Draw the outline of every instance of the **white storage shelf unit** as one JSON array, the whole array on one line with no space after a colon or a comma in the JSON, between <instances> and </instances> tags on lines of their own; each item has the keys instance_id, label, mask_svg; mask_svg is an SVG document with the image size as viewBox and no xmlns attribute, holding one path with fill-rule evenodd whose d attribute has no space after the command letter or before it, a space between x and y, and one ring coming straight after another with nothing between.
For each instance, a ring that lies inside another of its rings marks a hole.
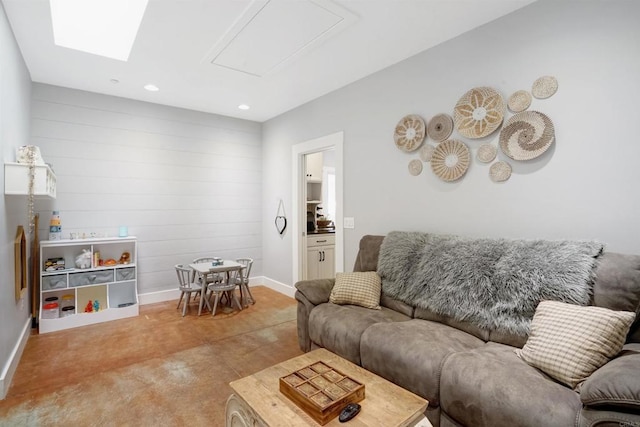
<instances>
[{"instance_id":1,"label":"white storage shelf unit","mask_svg":"<svg viewBox=\"0 0 640 427\"><path fill-rule=\"evenodd\" d=\"M125 238L106 238L48 241L40 241L41 279L41 290L39 324L39 332L43 333L135 316L139 313L136 264L137 254L137 242L134 236ZM123 253L129 252L129 260L127 264L106 265L100 266L92 262L90 268L75 268L75 259L85 250L90 251L92 261L97 252L103 261L110 259L119 261ZM50 297L56 297L60 308L60 317L51 319L43 308ZM45 262L54 259L64 259L65 270L45 271ZM75 309L68 315L62 316L63 296L73 303ZM101 306L98 312L84 312L88 302L97 300Z\"/></svg>"},{"instance_id":2,"label":"white storage shelf unit","mask_svg":"<svg viewBox=\"0 0 640 427\"><path fill-rule=\"evenodd\" d=\"M28 195L29 187L29 165L18 163L5 163L5 194L10 195ZM34 168L34 180L33 184L34 196L56 198L56 178L54 173L48 165L36 165Z\"/></svg>"}]
</instances>

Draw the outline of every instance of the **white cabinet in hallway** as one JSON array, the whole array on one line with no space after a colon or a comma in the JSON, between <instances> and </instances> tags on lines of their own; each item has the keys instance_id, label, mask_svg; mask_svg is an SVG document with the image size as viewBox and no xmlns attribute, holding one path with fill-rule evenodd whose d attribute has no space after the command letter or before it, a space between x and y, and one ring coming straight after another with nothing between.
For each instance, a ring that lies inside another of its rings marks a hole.
<instances>
[{"instance_id":1,"label":"white cabinet in hallway","mask_svg":"<svg viewBox=\"0 0 640 427\"><path fill-rule=\"evenodd\" d=\"M321 182L322 178L323 158L323 153L321 152L306 154L306 174L307 182Z\"/></svg>"},{"instance_id":2,"label":"white cabinet in hallway","mask_svg":"<svg viewBox=\"0 0 640 427\"><path fill-rule=\"evenodd\" d=\"M325 233L321 234L312 234L307 236L307 279L331 278L335 277L335 235L331 233Z\"/></svg>"}]
</instances>

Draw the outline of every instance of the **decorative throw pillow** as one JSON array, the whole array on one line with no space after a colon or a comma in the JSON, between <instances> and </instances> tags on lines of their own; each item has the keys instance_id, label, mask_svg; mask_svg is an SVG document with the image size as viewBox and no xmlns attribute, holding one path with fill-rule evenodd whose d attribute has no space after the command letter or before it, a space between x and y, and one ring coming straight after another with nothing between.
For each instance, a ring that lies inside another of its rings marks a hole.
<instances>
[{"instance_id":1,"label":"decorative throw pillow","mask_svg":"<svg viewBox=\"0 0 640 427\"><path fill-rule=\"evenodd\" d=\"M541 370L557 380L574 388L621 351L631 324L635 317L635 313L623 311L615 311L604 308L591 306L582 306L554 301L541 301L538 306L531 323L531 331L527 342L518 354L525 362Z\"/></svg>"},{"instance_id":2,"label":"decorative throw pillow","mask_svg":"<svg viewBox=\"0 0 640 427\"><path fill-rule=\"evenodd\" d=\"M379 305L381 292L381 280L377 272L370 271L368 272L338 273L336 275L335 284L330 295L330 302L337 304L351 304L373 309L380 309Z\"/></svg>"}]
</instances>

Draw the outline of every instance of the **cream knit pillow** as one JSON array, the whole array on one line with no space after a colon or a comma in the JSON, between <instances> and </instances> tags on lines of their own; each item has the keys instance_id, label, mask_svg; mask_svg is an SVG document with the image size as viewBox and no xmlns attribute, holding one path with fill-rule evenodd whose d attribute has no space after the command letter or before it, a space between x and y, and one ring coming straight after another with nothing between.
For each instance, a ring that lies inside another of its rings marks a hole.
<instances>
[{"instance_id":1,"label":"cream knit pillow","mask_svg":"<svg viewBox=\"0 0 640 427\"><path fill-rule=\"evenodd\" d=\"M351 304L373 309L380 309L381 280L377 272L368 272L337 273L336 276L335 284L330 295L330 302L337 304Z\"/></svg>"},{"instance_id":2,"label":"cream knit pillow","mask_svg":"<svg viewBox=\"0 0 640 427\"><path fill-rule=\"evenodd\" d=\"M615 311L600 307L584 306L553 301L542 301L538 305L531 324L531 331L527 342L518 354L525 362L541 370L557 380L574 388L620 352L625 342L626 336L635 317L635 312Z\"/></svg>"}]
</instances>

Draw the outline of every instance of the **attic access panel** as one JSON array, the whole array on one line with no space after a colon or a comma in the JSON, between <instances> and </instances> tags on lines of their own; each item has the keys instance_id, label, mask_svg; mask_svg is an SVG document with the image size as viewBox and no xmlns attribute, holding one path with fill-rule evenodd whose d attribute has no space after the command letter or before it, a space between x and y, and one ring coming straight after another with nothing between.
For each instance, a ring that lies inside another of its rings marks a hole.
<instances>
[{"instance_id":1,"label":"attic access panel","mask_svg":"<svg viewBox=\"0 0 640 427\"><path fill-rule=\"evenodd\" d=\"M328 0L254 0L222 38L214 46L204 59L213 64L260 77L264 76L294 59L312 50L316 46L355 21L355 15Z\"/></svg>"}]
</instances>

